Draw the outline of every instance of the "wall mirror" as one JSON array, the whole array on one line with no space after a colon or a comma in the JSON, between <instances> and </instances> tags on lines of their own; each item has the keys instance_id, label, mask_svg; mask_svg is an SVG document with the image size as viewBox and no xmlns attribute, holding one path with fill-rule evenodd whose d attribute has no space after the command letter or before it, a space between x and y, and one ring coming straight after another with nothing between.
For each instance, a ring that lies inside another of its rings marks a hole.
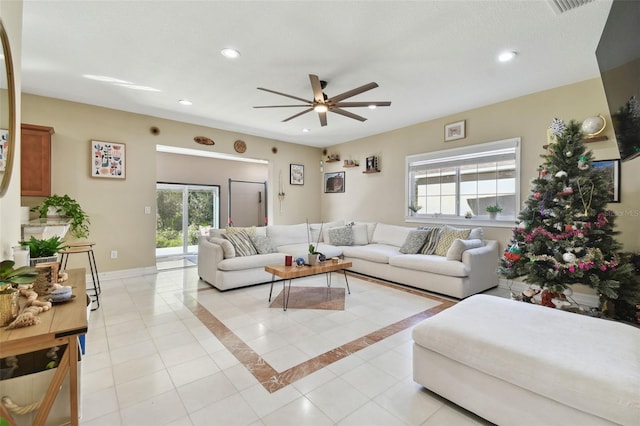
<instances>
[{"instance_id":1,"label":"wall mirror","mask_svg":"<svg viewBox=\"0 0 640 426\"><path fill-rule=\"evenodd\" d=\"M2 44L2 49L0 59L0 165L0 198L6 193L11 176L15 147L15 97L13 67L11 51L7 34L0 18L0 41Z\"/></svg>"}]
</instances>

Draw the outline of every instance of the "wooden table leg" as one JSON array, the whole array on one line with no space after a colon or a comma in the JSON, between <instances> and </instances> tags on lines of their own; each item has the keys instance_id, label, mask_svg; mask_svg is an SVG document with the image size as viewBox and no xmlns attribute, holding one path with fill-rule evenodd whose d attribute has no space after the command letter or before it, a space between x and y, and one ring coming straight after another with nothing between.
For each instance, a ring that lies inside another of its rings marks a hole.
<instances>
[{"instance_id":1,"label":"wooden table leg","mask_svg":"<svg viewBox=\"0 0 640 426\"><path fill-rule=\"evenodd\" d=\"M70 422L72 426L78 426L79 422L79 406L78 383L78 358L79 354L78 345L78 340L77 336L70 336L69 341L68 350L70 354L69 363L69 375L70 397Z\"/></svg>"},{"instance_id":2,"label":"wooden table leg","mask_svg":"<svg viewBox=\"0 0 640 426\"><path fill-rule=\"evenodd\" d=\"M69 349L71 345L68 345L65 351L48 388L43 399L34 421L34 425L44 425L47 419L53 404L58 394L65 376L70 367L70 351ZM71 419L73 422L73 415ZM76 420L76 426L77 424L77 418Z\"/></svg>"}]
</instances>

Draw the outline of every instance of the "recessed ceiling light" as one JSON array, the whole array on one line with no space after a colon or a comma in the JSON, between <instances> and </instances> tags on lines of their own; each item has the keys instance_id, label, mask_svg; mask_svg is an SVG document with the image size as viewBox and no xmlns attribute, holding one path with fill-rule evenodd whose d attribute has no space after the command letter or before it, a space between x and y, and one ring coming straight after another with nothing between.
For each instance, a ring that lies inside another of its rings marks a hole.
<instances>
[{"instance_id":1,"label":"recessed ceiling light","mask_svg":"<svg viewBox=\"0 0 640 426\"><path fill-rule=\"evenodd\" d=\"M310 132L310 129L306 128L304 128L303 127L302 132L306 133Z\"/></svg>"},{"instance_id":2,"label":"recessed ceiling light","mask_svg":"<svg viewBox=\"0 0 640 426\"><path fill-rule=\"evenodd\" d=\"M83 77L92 80L111 83L126 84L132 84L132 82L127 81L108 76L94 75L85 74Z\"/></svg>"},{"instance_id":3,"label":"recessed ceiling light","mask_svg":"<svg viewBox=\"0 0 640 426\"><path fill-rule=\"evenodd\" d=\"M115 83L115 85L128 88L134 90L145 91L156 92L160 92L161 90L152 87L139 85L131 84L129 84Z\"/></svg>"},{"instance_id":4,"label":"recessed ceiling light","mask_svg":"<svg viewBox=\"0 0 640 426\"><path fill-rule=\"evenodd\" d=\"M235 49L231 48L225 48L221 50L221 54L227 58L234 59L239 57L240 56L240 52Z\"/></svg>"},{"instance_id":5,"label":"recessed ceiling light","mask_svg":"<svg viewBox=\"0 0 640 426\"><path fill-rule=\"evenodd\" d=\"M508 62L512 60L517 56L517 52L513 51L506 51L499 54L498 59L501 62Z\"/></svg>"},{"instance_id":6,"label":"recessed ceiling light","mask_svg":"<svg viewBox=\"0 0 640 426\"><path fill-rule=\"evenodd\" d=\"M192 102L186 99L182 99L178 101L181 105L189 106L192 105Z\"/></svg>"}]
</instances>

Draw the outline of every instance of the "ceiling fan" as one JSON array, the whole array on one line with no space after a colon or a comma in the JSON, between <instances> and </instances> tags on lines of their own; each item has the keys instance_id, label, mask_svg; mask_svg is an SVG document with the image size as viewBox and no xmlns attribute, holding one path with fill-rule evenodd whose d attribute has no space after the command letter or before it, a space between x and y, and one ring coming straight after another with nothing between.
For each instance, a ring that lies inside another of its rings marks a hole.
<instances>
[{"instance_id":1,"label":"ceiling fan","mask_svg":"<svg viewBox=\"0 0 640 426\"><path fill-rule=\"evenodd\" d=\"M327 112L331 112L363 122L367 120L366 118L343 109L343 108L362 107L367 107L374 108L380 106L391 106L391 101L350 102L342 102L346 99L375 88L378 87L378 83L372 82L329 98L323 91L328 83L320 79L317 75L310 74L309 77L313 93L314 99L311 101L291 95L260 87L257 89L305 102L301 105L284 105L254 106L254 108L306 107L305 110L287 118L281 121L286 122L311 111L316 111L319 116L321 126L327 126Z\"/></svg>"}]
</instances>

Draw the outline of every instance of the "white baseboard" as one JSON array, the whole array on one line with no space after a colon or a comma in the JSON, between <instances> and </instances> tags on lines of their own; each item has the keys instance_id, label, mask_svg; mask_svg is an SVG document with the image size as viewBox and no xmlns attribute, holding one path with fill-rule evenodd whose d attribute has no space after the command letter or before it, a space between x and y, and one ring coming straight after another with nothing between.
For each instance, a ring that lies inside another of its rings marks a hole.
<instances>
[{"instance_id":1,"label":"white baseboard","mask_svg":"<svg viewBox=\"0 0 640 426\"><path fill-rule=\"evenodd\" d=\"M591 308L597 308L600 306L600 302L598 296L593 294L580 293L575 291L571 297L577 304L581 306L585 306ZM529 284L519 281L502 279L502 277L499 282L499 288L509 291L509 289L517 294L521 294L524 290L528 288Z\"/></svg>"},{"instance_id":2,"label":"white baseboard","mask_svg":"<svg viewBox=\"0 0 640 426\"><path fill-rule=\"evenodd\" d=\"M112 280L143 276L144 275L150 275L154 274L158 272L156 266L141 268L137 268L125 270L112 271L108 272L102 272L98 274L100 282ZM92 277L90 272L86 274L86 279L87 283L92 283Z\"/></svg>"}]
</instances>

